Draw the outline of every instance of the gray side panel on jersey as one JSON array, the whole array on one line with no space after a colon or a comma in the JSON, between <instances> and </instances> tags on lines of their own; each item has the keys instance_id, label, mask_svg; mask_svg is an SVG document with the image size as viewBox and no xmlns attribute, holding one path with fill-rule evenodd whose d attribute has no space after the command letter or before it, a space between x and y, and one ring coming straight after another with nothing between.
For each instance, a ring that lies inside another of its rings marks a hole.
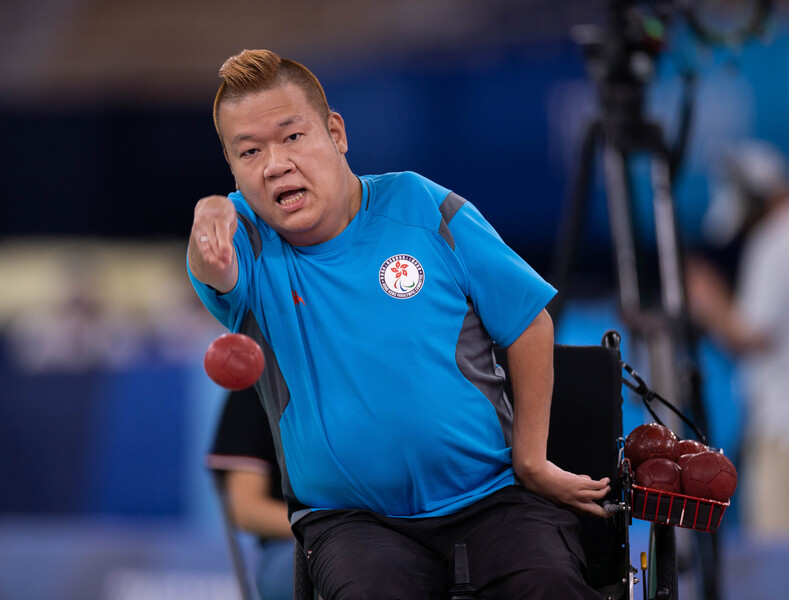
<instances>
[{"instance_id":1,"label":"gray side panel on jersey","mask_svg":"<svg viewBox=\"0 0 789 600\"><path fill-rule=\"evenodd\" d=\"M509 447L512 443L512 433L513 415L512 406L504 391L505 379L504 369L497 364L493 349L493 343L481 320L477 315L469 300L468 311L463 322L456 349L456 362L461 372L495 407L505 440Z\"/></svg>"},{"instance_id":2,"label":"gray side panel on jersey","mask_svg":"<svg viewBox=\"0 0 789 600\"><path fill-rule=\"evenodd\" d=\"M259 230L249 218L237 211L237 216L241 221L248 235L253 253L254 259L257 259L262 250L262 242Z\"/></svg>"},{"instance_id":3,"label":"gray side panel on jersey","mask_svg":"<svg viewBox=\"0 0 789 600\"><path fill-rule=\"evenodd\" d=\"M302 506L297 501L293 492L284 458L279 422L282 414L290 400L290 393L279 366L275 355L261 331L251 310L246 314L240 331L256 341L263 351L265 366L263 373L254 387L262 400L271 430L275 446L277 459L282 475L282 486L283 494L288 501L289 507L298 509Z\"/></svg>"},{"instance_id":4,"label":"gray side panel on jersey","mask_svg":"<svg viewBox=\"0 0 789 600\"><path fill-rule=\"evenodd\" d=\"M446 241L452 250L456 249L454 239L448 225L457 212L467 200L451 191L446 197L439 206L439 210L442 217L442 221L439 227L439 233Z\"/></svg>"}]
</instances>

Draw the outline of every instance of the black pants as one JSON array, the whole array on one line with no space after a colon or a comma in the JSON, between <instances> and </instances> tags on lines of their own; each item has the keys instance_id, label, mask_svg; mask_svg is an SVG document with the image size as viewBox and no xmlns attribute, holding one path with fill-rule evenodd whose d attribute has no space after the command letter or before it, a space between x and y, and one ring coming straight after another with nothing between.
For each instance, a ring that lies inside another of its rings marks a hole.
<instances>
[{"instance_id":1,"label":"black pants","mask_svg":"<svg viewBox=\"0 0 789 600\"><path fill-rule=\"evenodd\" d=\"M337 510L317 511L295 523L295 532L307 554L310 575L324 600L398 599L403 600L444 600L453 580L450 572L455 543L466 543L468 551L471 584L485 600L548 599L600 599L599 595L583 580L584 558L578 539L579 522L575 515L517 486L510 486L455 514L443 517L409 519L385 517L362 510Z\"/></svg>"}]
</instances>

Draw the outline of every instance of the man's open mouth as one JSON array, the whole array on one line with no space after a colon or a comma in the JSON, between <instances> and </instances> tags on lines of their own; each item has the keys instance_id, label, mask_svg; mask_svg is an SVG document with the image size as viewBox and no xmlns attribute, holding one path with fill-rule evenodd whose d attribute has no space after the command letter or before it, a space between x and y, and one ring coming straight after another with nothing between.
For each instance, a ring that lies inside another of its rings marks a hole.
<instances>
[{"instance_id":1,"label":"man's open mouth","mask_svg":"<svg viewBox=\"0 0 789 600\"><path fill-rule=\"evenodd\" d=\"M282 193L277 197L277 201L280 205L285 206L292 204L296 202L301 199L305 192L304 188L286 191Z\"/></svg>"}]
</instances>

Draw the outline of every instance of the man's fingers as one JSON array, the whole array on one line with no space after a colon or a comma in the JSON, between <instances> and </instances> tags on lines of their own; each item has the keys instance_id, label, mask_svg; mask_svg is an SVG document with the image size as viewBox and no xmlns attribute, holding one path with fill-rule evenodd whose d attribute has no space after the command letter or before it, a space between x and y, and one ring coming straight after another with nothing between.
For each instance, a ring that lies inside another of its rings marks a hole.
<instances>
[{"instance_id":1,"label":"man's fingers","mask_svg":"<svg viewBox=\"0 0 789 600\"><path fill-rule=\"evenodd\" d=\"M216 236L214 232L206 229L204 234L197 231L195 234L195 242L196 250L205 261L211 264L215 264L218 254Z\"/></svg>"},{"instance_id":2,"label":"man's fingers","mask_svg":"<svg viewBox=\"0 0 789 600\"><path fill-rule=\"evenodd\" d=\"M598 502L603 499L608 492L606 489L605 492L600 494L596 494L592 497L583 498L579 497L576 502L572 504L572 508L578 511L600 517L607 517L611 515Z\"/></svg>"},{"instance_id":3,"label":"man's fingers","mask_svg":"<svg viewBox=\"0 0 789 600\"><path fill-rule=\"evenodd\" d=\"M610 485L610 477L605 477L598 480L594 480L587 475L578 475L579 487L581 489L590 489L594 490L598 489L602 489Z\"/></svg>"},{"instance_id":4,"label":"man's fingers","mask_svg":"<svg viewBox=\"0 0 789 600\"><path fill-rule=\"evenodd\" d=\"M219 269L226 268L232 259L232 241L226 241L217 233L215 226L207 229L197 229L193 237L192 243L194 250L205 263Z\"/></svg>"},{"instance_id":5,"label":"man's fingers","mask_svg":"<svg viewBox=\"0 0 789 600\"><path fill-rule=\"evenodd\" d=\"M597 503L603 499L611 491L610 478L606 477L599 480L593 480L588 476L582 475L578 477L581 485L578 489L576 495L576 500L572 504L574 509L583 513L599 517L606 517L610 515Z\"/></svg>"},{"instance_id":6,"label":"man's fingers","mask_svg":"<svg viewBox=\"0 0 789 600\"><path fill-rule=\"evenodd\" d=\"M217 255L222 261L226 263L230 261L232 254L233 234L234 236L235 231L231 231L231 227L228 223L220 221L214 222L215 236L216 241L214 249ZM232 223L236 223L235 218Z\"/></svg>"},{"instance_id":7,"label":"man's fingers","mask_svg":"<svg viewBox=\"0 0 789 600\"><path fill-rule=\"evenodd\" d=\"M577 494L578 499L583 502L597 501L603 499L610 491L610 485L600 489L593 489L579 490Z\"/></svg>"},{"instance_id":8,"label":"man's fingers","mask_svg":"<svg viewBox=\"0 0 789 600\"><path fill-rule=\"evenodd\" d=\"M222 269L228 266L232 260L233 249L232 242L237 226L237 218L234 206L228 198L220 196L209 196L202 199L196 204L192 238L192 242L201 259L213 267Z\"/></svg>"}]
</instances>

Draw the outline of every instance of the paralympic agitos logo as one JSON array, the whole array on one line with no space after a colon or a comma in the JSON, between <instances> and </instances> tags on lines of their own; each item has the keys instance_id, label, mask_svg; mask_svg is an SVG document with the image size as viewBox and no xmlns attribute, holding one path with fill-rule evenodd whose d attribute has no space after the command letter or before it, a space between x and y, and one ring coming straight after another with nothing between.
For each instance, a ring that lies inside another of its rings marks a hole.
<instances>
[{"instance_id":1,"label":"paralympic agitos logo","mask_svg":"<svg viewBox=\"0 0 789 600\"><path fill-rule=\"evenodd\" d=\"M404 299L412 297L418 293L423 285L425 277L423 269L419 261L409 255L401 254L390 257L382 265L379 272L379 281L383 290L393 298Z\"/></svg>"}]
</instances>

